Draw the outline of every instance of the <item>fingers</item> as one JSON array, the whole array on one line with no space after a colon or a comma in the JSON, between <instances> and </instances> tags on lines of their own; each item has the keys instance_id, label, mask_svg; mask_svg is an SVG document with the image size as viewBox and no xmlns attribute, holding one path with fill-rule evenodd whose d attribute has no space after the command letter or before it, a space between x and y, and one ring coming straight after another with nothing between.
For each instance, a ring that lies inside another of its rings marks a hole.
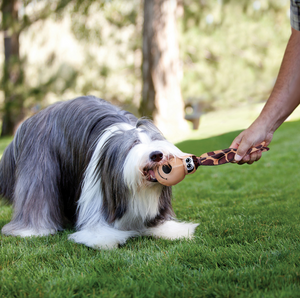
<instances>
[{"instance_id":1,"label":"fingers","mask_svg":"<svg viewBox=\"0 0 300 298\"><path fill-rule=\"evenodd\" d=\"M238 149L236 154L235 156L235 160L232 162L235 163L244 164L250 160L250 157L245 155L247 151L247 149L243 155L238 154L238 153L240 146L241 143L243 139L243 134L244 136L245 131L244 131L241 133L235 138L230 146L230 148L233 148Z\"/></svg>"},{"instance_id":2,"label":"fingers","mask_svg":"<svg viewBox=\"0 0 300 298\"><path fill-rule=\"evenodd\" d=\"M251 159L246 158L246 154L249 149L249 148L253 147L253 143L248 141L250 139L246 140L243 138L237 149L237 151L235 157L235 161L238 162L242 161L243 159L248 161L244 161L247 162Z\"/></svg>"},{"instance_id":3,"label":"fingers","mask_svg":"<svg viewBox=\"0 0 300 298\"><path fill-rule=\"evenodd\" d=\"M265 126L263 126L258 122L254 122L250 127L242 132L235 138L230 147L237 149L234 162L240 164L240 165L246 163L251 164L260 159L262 155L262 153L260 150L255 152L250 155L247 154L247 151L257 145L262 143L264 146L268 146L272 140L273 132L268 132L264 129L261 128Z\"/></svg>"},{"instance_id":4,"label":"fingers","mask_svg":"<svg viewBox=\"0 0 300 298\"><path fill-rule=\"evenodd\" d=\"M247 154L247 151L251 148L261 143L265 145L270 143L272 139L272 135L271 134L267 137L263 135L261 137L259 134L255 133L248 129L244 131L233 141L234 142L230 145L236 146L231 148L237 148L236 154L235 157L235 163L237 163L241 165L246 163L251 164L260 159L262 155L262 153L260 150L253 153L251 155Z\"/></svg>"},{"instance_id":5,"label":"fingers","mask_svg":"<svg viewBox=\"0 0 300 298\"><path fill-rule=\"evenodd\" d=\"M259 151L255 152L250 155L250 160L246 163L251 164L252 164L260 159L262 155L262 151L261 150L257 150Z\"/></svg>"},{"instance_id":6,"label":"fingers","mask_svg":"<svg viewBox=\"0 0 300 298\"><path fill-rule=\"evenodd\" d=\"M236 164L237 163L240 165L242 165L249 162L250 160L250 155L245 155L242 159L237 162L236 160Z\"/></svg>"},{"instance_id":7,"label":"fingers","mask_svg":"<svg viewBox=\"0 0 300 298\"><path fill-rule=\"evenodd\" d=\"M257 161L261 158L262 154L262 152L263 151L259 150L255 152L250 155L246 155L237 163L240 165L247 163L248 164L252 164L256 161Z\"/></svg>"}]
</instances>

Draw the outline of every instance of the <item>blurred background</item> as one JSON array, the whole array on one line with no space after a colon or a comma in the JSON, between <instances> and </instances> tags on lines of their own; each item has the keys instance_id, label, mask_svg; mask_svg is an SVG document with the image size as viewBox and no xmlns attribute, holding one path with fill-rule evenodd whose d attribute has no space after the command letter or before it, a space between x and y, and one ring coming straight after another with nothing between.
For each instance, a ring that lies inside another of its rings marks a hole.
<instances>
[{"instance_id":1,"label":"blurred background","mask_svg":"<svg viewBox=\"0 0 300 298\"><path fill-rule=\"evenodd\" d=\"M203 138L229 131L245 128L255 119L271 91L275 82L286 45L290 35L289 0L105 0L1 0L0 67L1 86L0 97L1 136L12 135L21 121L54 102L91 94L121 106L138 116L151 117L168 139L175 142L188 138Z\"/></svg>"}]
</instances>

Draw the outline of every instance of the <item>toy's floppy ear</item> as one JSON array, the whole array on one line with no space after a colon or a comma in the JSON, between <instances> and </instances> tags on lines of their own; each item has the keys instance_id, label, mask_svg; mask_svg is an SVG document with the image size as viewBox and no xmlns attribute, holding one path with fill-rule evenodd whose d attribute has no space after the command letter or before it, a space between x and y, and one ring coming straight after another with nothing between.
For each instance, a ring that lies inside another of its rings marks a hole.
<instances>
[{"instance_id":1,"label":"toy's floppy ear","mask_svg":"<svg viewBox=\"0 0 300 298\"><path fill-rule=\"evenodd\" d=\"M187 155L182 158L174 157L176 158L171 159L165 164L158 167L154 170L155 176L158 182L164 185L169 186L175 185L183 180L187 174L190 174L195 172L197 167L194 163L193 156L191 155Z\"/></svg>"}]
</instances>

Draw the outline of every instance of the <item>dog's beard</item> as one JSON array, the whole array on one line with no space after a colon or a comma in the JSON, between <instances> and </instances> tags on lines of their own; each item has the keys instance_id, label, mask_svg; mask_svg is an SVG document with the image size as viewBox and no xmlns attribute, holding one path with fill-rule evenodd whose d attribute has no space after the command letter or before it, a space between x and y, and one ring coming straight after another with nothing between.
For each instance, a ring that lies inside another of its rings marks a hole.
<instances>
[{"instance_id":1,"label":"dog's beard","mask_svg":"<svg viewBox=\"0 0 300 298\"><path fill-rule=\"evenodd\" d=\"M80 228L94 224L100 221L115 225L117 221L118 228L126 230L143 226L157 217L162 209L166 210L170 209L169 215L174 215L171 206L170 190L157 182L155 178L153 168L170 157L185 155L179 149L172 144L166 141L161 135L150 130L145 127L141 127L137 129L129 125L119 124L106 130L100 138L96 147L91 161L86 172L83 187L82 194L79 200L79 219L77 225ZM162 160L155 162L150 159L151 152L158 151L163 155Z\"/></svg>"},{"instance_id":2,"label":"dog's beard","mask_svg":"<svg viewBox=\"0 0 300 298\"><path fill-rule=\"evenodd\" d=\"M164 186L156 182L149 180L148 173L145 173L145 169L151 169L160 162L171 157L181 157L185 155L178 148L164 140L155 138L146 130L129 129L119 125L102 137L98 144L86 173L82 195L79 202L78 232L70 235L69 239L92 247L111 248L118 244L125 243L127 238L142 235L175 239L185 237L190 238L193 234L197 224L182 223L172 220L175 216L171 204L171 187ZM163 155L163 160L156 162L151 161L150 156L152 151L160 151Z\"/></svg>"}]
</instances>

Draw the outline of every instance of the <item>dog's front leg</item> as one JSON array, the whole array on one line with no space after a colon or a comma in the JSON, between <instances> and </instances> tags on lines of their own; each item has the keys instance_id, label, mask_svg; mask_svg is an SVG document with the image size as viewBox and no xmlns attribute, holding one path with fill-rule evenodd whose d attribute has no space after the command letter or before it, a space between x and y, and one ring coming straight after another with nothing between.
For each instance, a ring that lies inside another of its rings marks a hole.
<instances>
[{"instance_id":1,"label":"dog's front leg","mask_svg":"<svg viewBox=\"0 0 300 298\"><path fill-rule=\"evenodd\" d=\"M117 248L119 244L124 244L128 238L134 237L139 235L139 233L135 231L124 231L118 230L114 228L104 224L98 224L92 227L85 227L81 230L69 235L69 240L86 245L86 246L91 247L95 249L110 249Z\"/></svg>"},{"instance_id":2,"label":"dog's front leg","mask_svg":"<svg viewBox=\"0 0 300 298\"><path fill-rule=\"evenodd\" d=\"M189 223L176 221L174 220L168 220L155 227L148 228L141 233L146 236L152 236L156 238L163 238L173 240L182 238L186 238L190 239L193 237L196 227L200 224Z\"/></svg>"}]
</instances>

